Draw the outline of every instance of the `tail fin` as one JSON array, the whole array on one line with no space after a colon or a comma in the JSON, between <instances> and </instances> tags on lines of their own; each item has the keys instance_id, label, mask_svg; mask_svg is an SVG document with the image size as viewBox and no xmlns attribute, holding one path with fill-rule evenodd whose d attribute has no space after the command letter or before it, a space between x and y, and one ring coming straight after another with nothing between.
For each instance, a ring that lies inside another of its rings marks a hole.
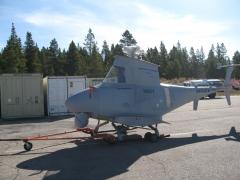
<instances>
[{"instance_id":1,"label":"tail fin","mask_svg":"<svg viewBox=\"0 0 240 180\"><path fill-rule=\"evenodd\" d=\"M232 89L231 85L230 80L231 82L231 75L233 71L234 66L240 66L240 64L232 64L230 65L221 66L217 67L220 68L227 67L227 71L225 76L224 85L224 92L228 105L231 105L231 97L230 99L231 87Z\"/></svg>"},{"instance_id":2,"label":"tail fin","mask_svg":"<svg viewBox=\"0 0 240 180\"><path fill-rule=\"evenodd\" d=\"M233 65L231 65L227 67L227 71L225 76L224 87L224 92L228 105L231 105L231 100L230 96L231 90L231 83L230 85L232 70L233 72Z\"/></svg>"}]
</instances>

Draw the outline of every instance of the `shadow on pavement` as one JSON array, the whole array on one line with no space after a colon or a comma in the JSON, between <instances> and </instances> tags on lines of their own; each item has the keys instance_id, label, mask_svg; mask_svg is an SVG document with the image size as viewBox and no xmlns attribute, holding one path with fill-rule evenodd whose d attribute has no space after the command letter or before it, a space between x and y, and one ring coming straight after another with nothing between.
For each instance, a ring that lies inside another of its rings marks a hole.
<instances>
[{"instance_id":1,"label":"shadow on pavement","mask_svg":"<svg viewBox=\"0 0 240 180\"><path fill-rule=\"evenodd\" d=\"M136 161L141 157L147 155L160 151L162 151L190 144L212 140L222 138L231 138L235 140L238 139L239 141L239 132L238 134L233 126L228 134L216 136L202 136L200 138L197 134L193 134L192 137L175 138L168 138L158 141L157 143L143 142L136 141L132 142L118 143L114 145L110 145L106 144L102 141L98 141L98 143L90 144L85 142L81 142L75 141L77 146L72 148L65 149L59 150L50 154L46 154L38 157L27 160L18 164L16 168L31 170L45 171L46 170L48 171L45 175L44 179L105 179L110 178L128 171L128 168Z\"/></svg>"},{"instance_id":2,"label":"shadow on pavement","mask_svg":"<svg viewBox=\"0 0 240 180\"><path fill-rule=\"evenodd\" d=\"M30 118L26 118L10 119L0 119L0 125L16 124L20 124L37 123L52 122L62 120L73 117L74 116L68 115L64 116L54 116L50 117L48 116L42 117Z\"/></svg>"}]
</instances>

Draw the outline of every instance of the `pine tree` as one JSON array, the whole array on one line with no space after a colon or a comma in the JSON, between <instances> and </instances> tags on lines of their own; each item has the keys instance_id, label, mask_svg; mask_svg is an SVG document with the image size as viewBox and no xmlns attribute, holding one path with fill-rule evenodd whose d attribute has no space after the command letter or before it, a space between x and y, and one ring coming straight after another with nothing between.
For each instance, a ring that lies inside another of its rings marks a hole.
<instances>
[{"instance_id":1,"label":"pine tree","mask_svg":"<svg viewBox=\"0 0 240 180\"><path fill-rule=\"evenodd\" d=\"M220 46L217 42L216 52L216 56L217 62L219 65L225 65L227 64L227 60L226 55L227 51L225 46L222 42ZM218 73L217 77L220 78L224 78L226 73L226 68L222 68L217 71Z\"/></svg>"},{"instance_id":2,"label":"pine tree","mask_svg":"<svg viewBox=\"0 0 240 180\"><path fill-rule=\"evenodd\" d=\"M26 69L28 73L32 73L41 72L41 69L39 61L38 53L38 49L34 42L32 38L32 34L29 32L27 32L26 37L25 45L24 49L24 53L26 61Z\"/></svg>"},{"instance_id":3,"label":"pine tree","mask_svg":"<svg viewBox=\"0 0 240 180\"><path fill-rule=\"evenodd\" d=\"M191 77L191 66L189 62L189 58L190 60L187 49L186 48L185 46L183 49L182 47L181 53L182 65L182 69L181 67L183 74L182 72L182 77Z\"/></svg>"},{"instance_id":4,"label":"pine tree","mask_svg":"<svg viewBox=\"0 0 240 180\"><path fill-rule=\"evenodd\" d=\"M198 64L198 78L203 78L205 77L204 66L204 62L205 56L202 46L200 50L198 48L196 51L196 56Z\"/></svg>"},{"instance_id":5,"label":"pine tree","mask_svg":"<svg viewBox=\"0 0 240 180\"><path fill-rule=\"evenodd\" d=\"M232 61L233 59L233 64L240 64L240 52L238 51L237 50L234 54L233 58ZM240 79L240 68L239 67L235 67L237 68L234 68L233 75L234 78L239 79Z\"/></svg>"},{"instance_id":6,"label":"pine tree","mask_svg":"<svg viewBox=\"0 0 240 180\"><path fill-rule=\"evenodd\" d=\"M215 51L213 44L208 54L208 58L206 59L205 64L206 77L209 78L216 78L218 77L217 68L217 59L214 53Z\"/></svg>"},{"instance_id":7,"label":"pine tree","mask_svg":"<svg viewBox=\"0 0 240 180\"><path fill-rule=\"evenodd\" d=\"M160 59L160 75L161 77L165 77L166 79L166 76L167 72L166 74L167 62L168 54L164 44L161 40L160 47L159 57Z\"/></svg>"},{"instance_id":8,"label":"pine tree","mask_svg":"<svg viewBox=\"0 0 240 180\"><path fill-rule=\"evenodd\" d=\"M118 55L122 56L123 55L124 55L122 48L122 46L118 44L114 45L116 46L113 45L113 50L111 47L111 52L113 56Z\"/></svg>"},{"instance_id":9,"label":"pine tree","mask_svg":"<svg viewBox=\"0 0 240 180\"><path fill-rule=\"evenodd\" d=\"M175 63L176 61L179 65L179 76L182 77L187 77L189 73L189 68L190 70L188 62L188 57L186 48L182 48L180 43L178 40L177 45L177 53L175 59Z\"/></svg>"},{"instance_id":10,"label":"pine tree","mask_svg":"<svg viewBox=\"0 0 240 180\"><path fill-rule=\"evenodd\" d=\"M47 57L48 51L44 46L39 53L39 59L41 66L40 65L41 69L41 73L42 71L44 78L47 74L48 76L48 72L47 69L48 71L48 67L47 60L48 60Z\"/></svg>"},{"instance_id":11,"label":"pine tree","mask_svg":"<svg viewBox=\"0 0 240 180\"><path fill-rule=\"evenodd\" d=\"M90 27L87 35L85 39L85 44L84 42L85 47L88 52L89 55L91 55L93 50L93 47L96 46L97 42L95 41L95 37Z\"/></svg>"},{"instance_id":12,"label":"pine tree","mask_svg":"<svg viewBox=\"0 0 240 180\"><path fill-rule=\"evenodd\" d=\"M112 64L111 55L111 51L110 53L109 47L106 41L104 41L103 44L102 48L102 52L101 52L104 62L104 72L106 73L108 71Z\"/></svg>"},{"instance_id":13,"label":"pine tree","mask_svg":"<svg viewBox=\"0 0 240 180\"><path fill-rule=\"evenodd\" d=\"M58 57L60 53L60 49L58 48L58 44L55 38L52 41L51 39L50 45L47 52L47 60L46 65L47 63L47 69L46 71L47 75L62 75L60 74L61 68L63 68L61 63L60 62Z\"/></svg>"},{"instance_id":14,"label":"pine tree","mask_svg":"<svg viewBox=\"0 0 240 180\"><path fill-rule=\"evenodd\" d=\"M98 51L98 49L96 45L94 45L92 50L92 54L89 58L89 63L88 76L91 77L103 77L104 72L103 63L101 56Z\"/></svg>"},{"instance_id":15,"label":"pine tree","mask_svg":"<svg viewBox=\"0 0 240 180\"><path fill-rule=\"evenodd\" d=\"M80 54L74 42L72 41L69 46L67 53L66 67L66 71L67 75L84 75L86 72L86 65L83 60L83 59Z\"/></svg>"},{"instance_id":16,"label":"pine tree","mask_svg":"<svg viewBox=\"0 0 240 180\"><path fill-rule=\"evenodd\" d=\"M127 30L122 34L122 39L120 39L120 44L123 48L123 46L127 46L136 45L137 43L138 42L134 39L132 34Z\"/></svg>"},{"instance_id":17,"label":"pine tree","mask_svg":"<svg viewBox=\"0 0 240 180\"><path fill-rule=\"evenodd\" d=\"M191 47L190 50L190 55L191 69L191 73L192 77L197 78L199 78L199 65L198 60L193 47Z\"/></svg>"},{"instance_id":18,"label":"pine tree","mask_svg":"<svg viewBox=\"0 0 240 180\"><path fill-rule=\"evenodd\" d=\"M178 51L177 47L173 46L174 47L170 50L169 54L169 58L166 70L167 70L167 78L170 79L175 78L179 78L180 76L180 65L179 61L177 57L178 57Z\"/></svg>"},{"instance_id":19,"label":"pine tree","mask_svg":"<svg viewBox=\"0 0 240 180\"><path fill-rule=\"evenodd\" d=\"M159 53L157 47L153 47L155 48L149 48L147 51L146 56L146 60L152 63L160 65L160 58Z\"/></svg>"},{"instance_id":20,"label":"pine tree","mask_svg":"<svg viewBox=\"0 0 240 180\"><path fill-rule=\"evenodd\" d=\"M14 24L12 22L11 34L6 46L3 51L2 56L2 64L3 72L6 73L20 73L25 72L25 61L24 56L22 50L21 41L19 37L17 36Z\"/></svg>"},{"instance_id":21,"label":"pine tree","mask_svg":"<svg viewBox=\"0 0 240 180\"><path fill-rule=\"evenodd\" d=\"M61 69L59 71L59 75L67 75L66 71L67 61L67 54L64 48L62 51L59 49L58 62L60 65Z\"/></svg>"}]
</instances>

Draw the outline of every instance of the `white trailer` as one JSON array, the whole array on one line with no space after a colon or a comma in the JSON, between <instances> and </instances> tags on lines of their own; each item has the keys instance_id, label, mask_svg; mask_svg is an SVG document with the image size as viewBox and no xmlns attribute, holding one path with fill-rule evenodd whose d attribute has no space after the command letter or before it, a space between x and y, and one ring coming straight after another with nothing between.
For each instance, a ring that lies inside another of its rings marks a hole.
<instances>
[{"instance_id":1,"label":"white trailer","mask_svg":"<svg viewBox=\"0 0 240 180\"><path fill-rule=\"evenodd\" d=\"M67 98L75 94L76 94L86 88L86 77L84 76L47 76L49 77L45 77L43 81L44 87L45 108L45 114L49 116L52 116L67 115L71 114L67 109L65 105L65 100L66 102Z\"/></svg>"}]
</instances>

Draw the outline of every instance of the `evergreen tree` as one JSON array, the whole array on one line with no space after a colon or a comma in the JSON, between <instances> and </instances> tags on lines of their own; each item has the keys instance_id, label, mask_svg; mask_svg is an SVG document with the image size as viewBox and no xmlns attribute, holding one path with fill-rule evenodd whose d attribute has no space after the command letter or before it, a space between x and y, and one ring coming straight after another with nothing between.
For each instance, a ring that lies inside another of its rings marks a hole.
<instances>
[{"instance_id":1,"label":"evergreen tree","mask_svg":"<svg viewBox=\"0 0 240 180\"><path fill-rule=\"evenodd\" d=\"M41 73L42 71L44 78L47 74L48 76L48 70L47 72L48 66L47 62L48 58L47 60L48 51L44 46L39 53L39 59L41 66L40 65L41 69Z\"/></svg>"},{"instance_id":2,"label":"evergreen tree","mask_svg":"<svg viewBox=\"0 0 240 180\"><path fill-rule=\"evenodd\" d=\"M98 51L98 49L96 45L94 45L92 50L92 54L89 59L89 66L88 73L88 77L103 77L104 72L103 63L101 56Z\"/></svg>"},{"instance_id":3,"label":"evergreen tree","mask_svg":"<svg viewBox=\"0 0 240 180\"><path fill-rule=\"evenodd\" d=\"M123 48L123 46L127 46L136 45L137 43L135 39L134 39L132 34L127 30L122 34L122 39L120 39L120 44Z\"/></svg>"},{"instance_id":4,"label":"evergreen tree","mask_svg":"<svg viewBox=\"0 0 240 180\"><path fill-rule=\"evenodd\" d=\"M200 50L198 48L196 51L196 56L198 64L198 78L203 78L205 77L204 66L204 60L205 56L203 50L202 46Z\"/></svg>"},{"instance_id":5,"label":"evergreen tree","mask_svg":"<svg viewBox=\"0 0 240 180\"><path fill-rule=\"evenodd\" d=\"M86 72L86 66L74 42L72 41L69 46L67 53L66 70L67 75L84 75Z\"/></svg>"},{"instance_id":6,"label":"evergreen tree","mask_svg":"<svg viewBox=\"0 0 240 180\"><path fill-rule=\"evenodd\" d=\"M233 59L233 64L240 64L240 52L238 51L237 50L234 54L233 58L232 61ZM234 68L233 75L234 78L239 79L240 79L240 68L239 67L235 67L237 68Z\"/></svg>"},{"instance_id":7,"label":"evergreen tree","mask_svg":"<svg viewBox=\"0 0 240 180\"><path fill-rule=\"evenodd\" d=\"M17 36L14 24L12 22L11 34L6 46L3 50L2 57L2 68L4 73L20 73L25 72L25 61L24 56L22 50L21 41L19 37Z\"/></svg>"},{"instance_id":8,"label":"evergreen tree","mask_svg":"<svg viewBox=\"0 0 240 180\"><path fill-rule=\"evenodd\" d=\"M104 72L106 73L108 71L112 64L111 55L111 51L110 53L109 47L106 41L104 41L103 44L102 48L102 52L101 53L104 60Z\"/></svg>"},{"instance_id":9,"label":"evergreen tree","mask_svg":"<svg viewBox=\"0 0 240 180\"><path fill-rule=\"evenodd\" d=\"M175 63L176 61L179 65L179 76L182 77L187 77L189 69L188 60L188 55L186 55L187 51L186 48L182 48L180 43L178 40L177 47L177 53L175 59Z\"/></svg>"},{"instance_id":10,"label":"evergreen tree","mask_svg":"<svg viewBox=\"0 0 240 180\"><path fill-rule=\"evenodd\" d=\"M175 78L179 78L180 76L180 64L177 57L178 57L178 51L177 47L173 46L174 47L170 50L169 55L168 62L166 70L167 70L167 78L170 79Z\"/></svg>"},{"instance_id":11,"label":"evergreen tree","mask_svg":"<svg viewBox=\"0 0 240 180\"><path fill-rule=\"evenodd\" d=\"M154 48L151 48L147 50L146 59L148 61L152 63L160 65L160 58L158 50L155 46Z\"/></svg>"},{"instance_id":12,"label":"evergreen tree","mask_svg":"<svg viewBox=\"0 0 240 180\"><path fill-rule=\"evenodd\" d=\"M191 77L191 72L190 68L191 69L189 61L189 57L188 52L185 46L183 49L182 47L181 54L182 64L182 68L183 74L182 72L182 77Z\"/></svg>"},{"instance_id":13,"label":"evergreen tree","mask_svg":"<svg viewBox=\"0 0 240 180\"><path fill-rule=\"evenodd\" d=\"M160 59L160 77L165 77L166 79L166 74L167 74L166 70L167 66L167 61L168 55L167 51L163 42L161 40L160 47L159 57Z\"/></svg>"},{"instance_id":14,"label":"evergreen tree","mask_svg":"<svg viewBox=\"0 0 240 180\"><path fill-rule=\"evenodd\" d=\"M209 52L208 57L205 62L205 66L206 76L208 78L216 78L218 77L217 66L217 62L218 62L216 57L214 53L215 51L213 44Z\"/></svg>"},{"instance_id":15,"label":"evergreen tree","mask_svg":"<svg viewBox=\"0 0 240 180\"><path fill-rule=\"evenodd\" d=\"M87 50L89 55L91 55L93 50L93 47L96 46L97 43L96 43L94 34L93 33L91 29L90 27L87 35L85 39L85 43L84 43L86 50Z\"/></svg>"},{"instance_id":16,"label":"evergreen tree","mask_svg":"<svg viewBox=\"0 0 240 180\"><path fill-rule=\"evenodd\" d=\"M103 41L102 52L101 53L104 60L104 61L109 58L110 54L109 46L108 45L106 41L105 40Z\"/></svg>"},{"instance_id":17,"label":"evergreen tree","mask_svg":"<svg viewBox=\"0 0 240 180\"><path fill-rule=\"evenodd\" d=\"M226 55L227 51L225 46L222 42L220 46L217 42L216 52L216 56L217 62L219 65L226 65L227 63L227 59ZM217 71L218 73L218 78L224 78L226 73L226 68L222 68Z\"/></svg>"},{"instance_id":18,"label":"evergreen tree","mask_svg":"<svg viewBox=\"0 0 240 180\"><path fill-rule=\"evenodd\" d=\"M32 73L41 72L41 69L38 56L38 49L34 42L32 38L32 34L29 32L27 32L26 37L24 52L25 57L26 61L26 69L28 73Z\"/></svg>"},{"instance_id":19,"label":"evergreen tree","mask_svg":"<svg viewBox=\"0 0 240 180\"><path fill-rule=\"evenodd\" d=\"M66 66L67 68L67 54L64 48L62 52L59 48L58 63L61 65L58 65L62 68L59 70L59 75L67 75Z\"/></svg>"},{"instance_id":20,"label":"evergreen tree","mask_svg":"<svg viewBox=\"0 0 240 180\"><path fill-rule=\"evenodd\" d=\"M47 75L62 75L60 74L61 68L63 68L61 62L60 62L58 57L60 53L60 49L58 48L58 44L55 38L52 41L51 39L50 45L47 52L48 52L47 55L47 60L46 65L47 63L47 69L46 71Z\"/></svg>"},{"instance_id":21,"label":"evergreen tree","mask_svg":"<svg viewBox=\"0 0 240 180\"><path fill-rule=\"evenodd\" d=\"M113 45L113 50L111 47L111 52L113 56L118 55L122 56L123 55L124 55L122 48L122 46L118 44L114 45L116 46Z\"/></svg>"},{"instance_id":22,"label":"evergreen tree","mask_svg":"<svg viewBox=\"0 0 240 180\"><path fill-rule=\"evenodd\" d=\"M190 55L191 69L191 73L192 77L197 78L199 78L199 65L198 60L197 58L193 47L191 47L190 50Z\"/></svg>"}]
</instances>

